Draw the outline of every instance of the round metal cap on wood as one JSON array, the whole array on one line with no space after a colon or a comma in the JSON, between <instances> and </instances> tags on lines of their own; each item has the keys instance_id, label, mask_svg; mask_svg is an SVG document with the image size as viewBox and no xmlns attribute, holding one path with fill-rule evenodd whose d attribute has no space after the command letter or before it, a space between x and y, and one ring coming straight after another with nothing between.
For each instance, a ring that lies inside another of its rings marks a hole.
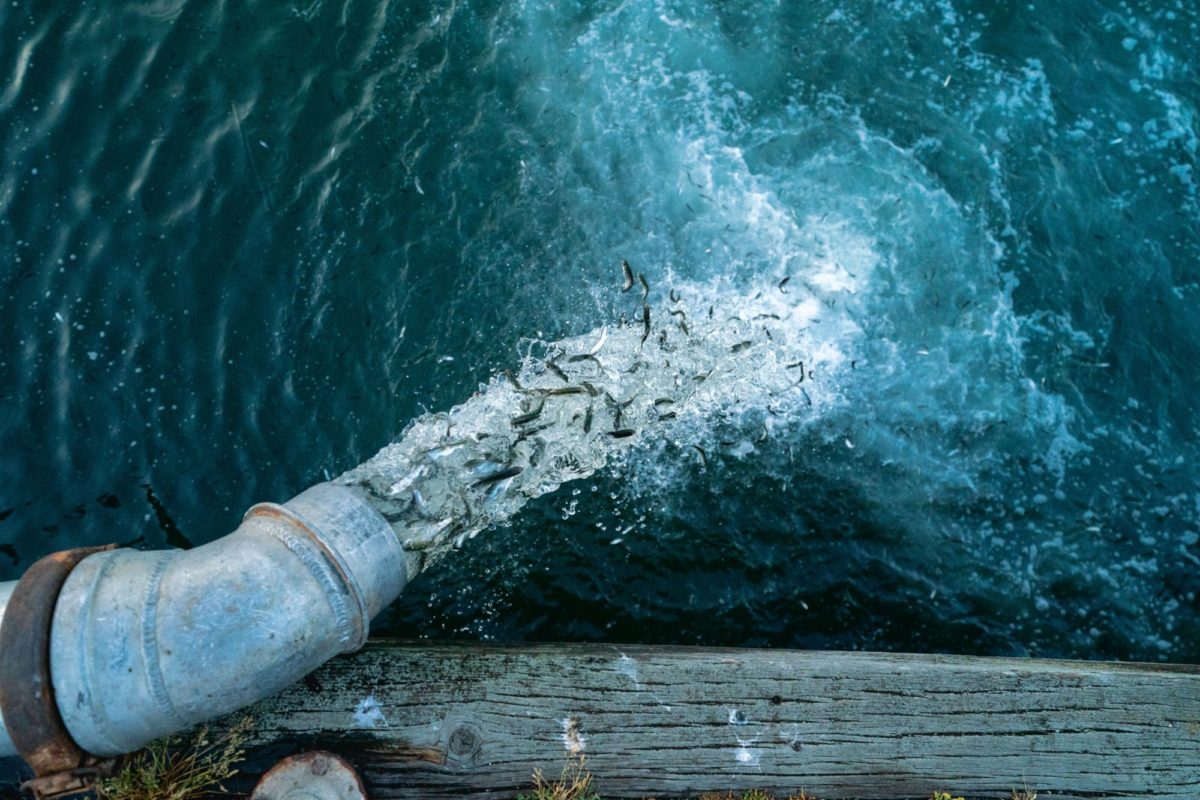
<instances>
[{"instance_id":1,"label":"round metal cap on wood","mask_svg":"<svg viewBox=\"0 0 1200 800\"><path fill-rule=\"evenodd\" d=\"M251 796L251 800L367 800L366 792L358 773L346 760L335 754L325 751L309 751L283 759L262 776Z\"/></svg>"}]
</instances>

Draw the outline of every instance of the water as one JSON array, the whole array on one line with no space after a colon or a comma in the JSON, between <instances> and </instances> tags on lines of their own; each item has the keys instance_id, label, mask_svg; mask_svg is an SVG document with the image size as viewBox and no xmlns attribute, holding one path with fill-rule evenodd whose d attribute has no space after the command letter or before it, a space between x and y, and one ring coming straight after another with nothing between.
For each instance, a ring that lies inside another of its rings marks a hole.
<instances>
[{"instance_id":1,"label":"water","mask_svg":"<svg viewBox=\"0 0 1200 800\"><path fill-rule=\"evenodd\" d=\"M150 547L203 543L233 528L245 507L345 473L395 439L385 492L429 457L402 450L475 437L428 475L438 491L392 498L398 527L425 532L431 554L459 545L416 579L376 630L414 636L748 644L1185 661L1200 661L1200 480L1196 400L1200 392L1200 202L1196 189L1199 11L1184 2L981 3L967 2L282 3L241 6L186 3L17 3L0 6L0 275L0 540L6 579L53 549L112 541ZM562 385L542 359L590 350L608 328L599 356L615 375L582 377L592 362L556 362L629 406L635 436L611 439L612 408L593 397L595 436L581 438L584 395L546 397L547 429L518 443L512 421L534 397L513 388ZM639 288L620 293L622 257L649 279L653 332L641 345ZM675 356L718 379L682 393L657 339L665 329ZM663 422L652 401L660 388L682 408ZM550 438L539 469L522 447ZM522 473L476 487L473 483L513 464ZM429 507L453 483L467 498ZM641 352L653 365L625 373Z\"/></svg>"}]
</instances>

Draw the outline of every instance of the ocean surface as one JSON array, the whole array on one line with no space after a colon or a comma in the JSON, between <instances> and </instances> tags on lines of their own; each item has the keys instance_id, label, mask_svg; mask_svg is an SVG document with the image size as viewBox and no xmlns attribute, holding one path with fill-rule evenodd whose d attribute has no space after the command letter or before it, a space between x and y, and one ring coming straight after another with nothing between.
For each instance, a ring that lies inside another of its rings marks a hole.
<instances>
[{"instance_id":1,"label":"ocean surface","mask_svg":"<svg viewBox=\"0 0 1200 800\"><path fill-rule=\"evenodd\" d=\"M597 469L530 500L429 566L373 630L410 637L747 645L1200 662L1200 68L1200 8L1184 1L604 2L15 2L0 7L0 579L13 579L42 554L84 544L193 547L231 531L252 502L281 500L354 468L424 419L462 404L508 369L527 377L547 343L611 331L608 347L640 348L640 289L622 293L622 258L646 278L657 327L679 303L694 319L767 321L746 341L721 340L729 374L750 381L785 342L807 363L787 402L737 387L631 442Z\"/></svg>"}]
</instances>

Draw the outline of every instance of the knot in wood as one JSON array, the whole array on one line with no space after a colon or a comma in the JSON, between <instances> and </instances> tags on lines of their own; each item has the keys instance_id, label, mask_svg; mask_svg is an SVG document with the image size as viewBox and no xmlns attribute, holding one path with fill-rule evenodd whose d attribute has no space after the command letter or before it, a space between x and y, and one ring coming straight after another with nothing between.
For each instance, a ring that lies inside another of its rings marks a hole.
<instances>
[{"instance_id":1,"label":"knot in wood","mask_svg":"<svg viewBox=\"0 0 1200 800\"><path fill-rule=\"evenodd\" d=\"M450 734L447 746L447 754L450 759L460 761L469 759L477 753L482 744L482 737L477 729L469 723L462 723L455 727Z\"/></svg>"}]
</instances>

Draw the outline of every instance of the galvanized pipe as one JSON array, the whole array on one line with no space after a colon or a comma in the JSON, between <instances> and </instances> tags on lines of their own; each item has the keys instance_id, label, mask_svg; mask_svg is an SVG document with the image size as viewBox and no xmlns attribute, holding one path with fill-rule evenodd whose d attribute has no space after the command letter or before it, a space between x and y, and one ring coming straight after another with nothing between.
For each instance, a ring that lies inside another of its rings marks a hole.
<instances>
[{"instance_id":1,"label":"galvanized pipe","mask_svg":"<svg viewBox=\"0 0 1200 800\"><path fill-rule=\"evenodd\" d=\"M7 757L16 755L16 750L1 717L0 718L0 757ZM5 611L9 600L17 584L17 580L0 583L0 624L2 624Z\"/></svg>"},{"instance_id":2,"label":"galvanized pipe","mask_svg":"<svg viewBox=\"0 0 1200 800\"><path fill-rule=\"evenodd\" d=\"M369 620L397 597L407 580L406 557L399 540L382 516L354 489L325 483L313 487L282 505L262 504L252 508L236 531L212 543L187 551L114 550L87 556L66 578L55 606L50 635L50 674L58 709L70 735L83 750L100 757L129 753L154 739L234 711L282 689L337 654L358 649L367 639ZM0 724L0 755L14 755L5 727Z\"/></svg>"}]
</instances>

